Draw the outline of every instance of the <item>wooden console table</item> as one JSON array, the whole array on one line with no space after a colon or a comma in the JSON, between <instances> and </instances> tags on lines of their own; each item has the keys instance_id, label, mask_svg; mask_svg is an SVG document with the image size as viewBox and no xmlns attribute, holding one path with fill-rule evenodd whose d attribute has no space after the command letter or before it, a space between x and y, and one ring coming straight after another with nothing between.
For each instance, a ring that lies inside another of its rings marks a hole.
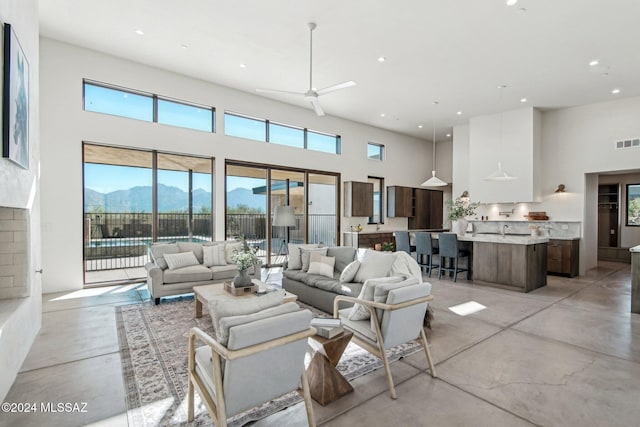
<instances>
[{"instance_id":1,"label":"wooden console table","mask_svg":"<svg viewBox=\"0 0 640 427\"><path fill-rule=\"evenodd\" d=\"M340 373L336 367L342 355L354 333L345 330L342 334L336 336L330 339L324 338L317 335L309 337L322 347L316 351L307 370L307 374L310 387L311 397L323 406L353 391L353 387Z\"/></svg>"}]
</instances>

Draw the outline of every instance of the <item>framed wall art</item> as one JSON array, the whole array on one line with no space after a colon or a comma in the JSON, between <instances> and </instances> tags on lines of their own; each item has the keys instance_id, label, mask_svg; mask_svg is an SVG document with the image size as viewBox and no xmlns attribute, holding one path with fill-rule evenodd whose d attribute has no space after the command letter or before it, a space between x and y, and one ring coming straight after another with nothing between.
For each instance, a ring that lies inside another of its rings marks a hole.
<instances>
[{"instance_id":1,"label":"framed wall art","mask_svg":"<svg viewBox=\"0 0 640 427\"><path fill-rule=\"evenodd\" d=\"M2 125L3 139L3 156L11 160L25 169L29 169L29 64L16 35L11 25L5 22L3 34L4 46L3 101Z\"/></svg>"}]
</instances>

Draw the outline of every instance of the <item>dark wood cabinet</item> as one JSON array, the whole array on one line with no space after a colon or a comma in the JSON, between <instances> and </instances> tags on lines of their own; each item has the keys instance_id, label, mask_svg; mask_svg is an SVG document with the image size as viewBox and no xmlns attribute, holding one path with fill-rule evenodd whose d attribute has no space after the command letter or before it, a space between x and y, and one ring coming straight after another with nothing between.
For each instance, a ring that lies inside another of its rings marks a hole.
<instances>
[{"instance_id":1,"label":"dark wood cabinet","mask_svg":"<svg viewBox=\"0 0 640 427\"><path fill-rule=\"evenodd\" d=\"M373 217L373 205L374 187L373 183L349 181L344 183L344 215L347 217Z\"/></svg>"},{"instance_id":2,"label":"dark wood cabinet","mask_svg":"<svg viewBox=\"0 0 640 427\"><path fill-rule=\"evenodd\" d=\"M547 243L527 245L483 242L474 242L473 257L473 280L481 284L486 284L526 292L546 285Z\"/></svg>"},{"instance_id":3,"label":"dark wood cabinet","mask_svg":"<svg viewBox=\"0 0 640 427\"><path fill-rule=\"evenodd\" d=\"M387 217L413 217L413 188L409 187L395 186L389 186L387 189Z\"/></svg>"},{"instance_id":4,"label":"dark wood cabinet","mask_svg":"<svg viewBox=\"0 0 640 427\"><path fill-rule=\"evenodd\" d=\"M376 244L381 244L384 242L388 242L394 244L394 251L395 249L395 239L392 232L367 232L363 233L349 232L344 234L344 244L347 246L351 246L357 248L366 248L373 249Z\"/></svg>"},{"instance_id":5,"label":"dark wood cabinet","mask_svg":"<svg viewBox=\"0 0 640 427\"><path fill-rule=\"evenodd\" d=\"M579 273L579 240L562 240L550 239L548 244L547 273L566 275L569 277L576 277Z\"/></svg>"},{"instance_id":6,"label":"dark wood cabinet","mask_svg":"<svg viewBox=\"0 0 640 427\"><path fill-rule=\"evenodd\" d=\"M414 197L413 216L409 218L409 229L438 229L443 227L443 194L441 191L415 188L414 191Z\"/></svg>"}]
</instances>

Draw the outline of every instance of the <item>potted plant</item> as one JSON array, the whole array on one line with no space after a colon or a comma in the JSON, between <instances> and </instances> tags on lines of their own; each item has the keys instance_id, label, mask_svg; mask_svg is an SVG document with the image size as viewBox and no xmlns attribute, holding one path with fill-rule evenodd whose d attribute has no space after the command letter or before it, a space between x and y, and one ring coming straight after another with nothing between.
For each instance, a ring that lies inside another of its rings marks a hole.
<instances>
[{"instance_id":1,"label":"potted plant","mask_svg":"<svg viewBox=\"0 0 640 427\"><path fill-rule=\"evenodd\" d=\"M381 246L382 251L389 252L393 251L393 243L389 242L383 242L382 241Z\"/></svg>"},{"instance_id":2,"label":"potted plant","mask_svg":"<svg viewBox=\"0 0 640 427\"><path fill-rule=\"evenodd\" d=\"M475 215L477 209L479 205L479 202L471 203L465 197L465 200L459 197L455 199L446 202L449 208L448 218L451 222L451 231L457 233L461 238L466 232L468 222L466 219L467 216Z\"/></svg>"},{"instance_id":3,"label":"potted plant","mask_svg":"<svg viewBox=\"0 0 640 427\"><path fill-rule=\"evenodd\" d=\"M256 249L248 246L244 240L242 249L235 249L231 256L232 261L236 264L239 270L239 274L235 276L233 281L234 287L245 287L252 286L251 278L248 274L247 269L254 265L258 262L258 258L256 254Z\"/></svg>"}]
</instances>

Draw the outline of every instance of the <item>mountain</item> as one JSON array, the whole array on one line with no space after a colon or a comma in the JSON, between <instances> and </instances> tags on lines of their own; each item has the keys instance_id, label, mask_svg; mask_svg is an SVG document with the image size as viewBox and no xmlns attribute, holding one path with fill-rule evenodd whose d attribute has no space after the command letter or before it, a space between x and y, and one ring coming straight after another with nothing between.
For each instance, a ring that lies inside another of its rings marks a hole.
<instances>
[{"instance_id":1,"label":"mountain","mask_svg":"<svg viewBox=\"0 0 640 427\"><path fill-rule=\"evenodd\" d=\"M250 189L242 188L237 188L227 193L227 207L236 207L240 205L244 205L250 208L254 208L259 210L263 212L266 210L266 196L254 194Z\"/></svg>"},{"instance_id":2,"label":"mountain","mask_svg":"<svg viewBox=\"0 0 640 427\"><path fill-rule=\"evenodd\" d=\"M88 188L85 189L85 212L100 211L117 213L132 212L143 212L150 213L152 209L152 188L148 186L137 186L126 190L118 190L104 194ZM158 184L158 212L171 212L188 211L188 193L176 187ZM235 207L243 205L264 211L266 204L266 195L254 195L251 190L244 188L237 188L227 193L227 202L229 207ZM202 208L211 209L211 193L202 189L196 189L193 193L193 209L195 213L200 212Z\"/></svg>"}]
</instances>

